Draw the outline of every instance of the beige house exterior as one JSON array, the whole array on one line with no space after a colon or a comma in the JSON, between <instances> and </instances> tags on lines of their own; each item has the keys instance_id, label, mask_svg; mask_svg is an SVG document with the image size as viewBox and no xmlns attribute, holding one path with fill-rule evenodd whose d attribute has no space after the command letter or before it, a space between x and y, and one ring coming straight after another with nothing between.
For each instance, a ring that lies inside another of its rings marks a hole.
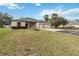
<instances>
[{"instance_id":1,"label":"beige house exterior","mask_svg":"<svg viewBox=\"0 0 79 59\"><path fill-rule=\"evenodd\" d=\"M11 28L24 28L31 29L35 28L40 29L47 29L51 28L51 24L47 22L42 22L44 21L41 22L36 20L36 19L29 18L25 18L21 20L15 20L11 21Z\"/></svg>"},{"instance_id":2,"label":"beige house exterior","mask_svg":"<svg viewBox=\"0 0 79 59\"><path fill-rule=\"evenodd\" d=\"M51 28L51 24L49 23L42 22L38 22L37 24L36 22L36 28L41 29L50 29Z\"/></svg>"},{"instance_id":3,"label":"beige house exterior","mask_svg":"<svg viewBox=\"0 0 79 59\"><path fill-rule=\"evenodd\" d=\"M11 23L11 27L16 27L17 25L17 21L12 21Z\"/></svg>"},{"instance_id":4,"label":"beige house exterior","mask_svg":"<svg viewBox=\"0 0 79 59\"><path fill-rule=\"evenodd\" d=\"M13 28L18 28L31 29L37 28L38 29L50 29L55 27L53 25L51 28L51 23L43 21L38 21L37 19L29 18L21 18L23 19L12 20L11 23L10 27ZM69 22L66 26L66 27L75 28L79 28L79 22L75 21L69 21Z\"/></svg>"},{"instance_id":5,"label":"beige house exterior","mask_svg":"<svg viewBox=\"0 0 79 59\"><path fill-rule=\"evenodd\" d=\"M75 21L70 21L66 26L75 28L79 28L79 22Z\"/></svg>"}]
</instances>

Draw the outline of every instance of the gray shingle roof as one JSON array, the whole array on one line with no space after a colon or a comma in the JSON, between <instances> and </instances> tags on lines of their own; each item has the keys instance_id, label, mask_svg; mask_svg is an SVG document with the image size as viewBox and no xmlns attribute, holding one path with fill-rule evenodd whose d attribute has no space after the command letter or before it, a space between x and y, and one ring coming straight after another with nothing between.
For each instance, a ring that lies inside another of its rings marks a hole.
<instances>
[{"instance_id":1,"label":"gray shingle roof","mask_svg":"<svg viewBox=\"0 0 79 59\"><path fill-rule=\"evenodd\" d=\"M23 21L34 22L38 22L38 20L33 18L19 18L21 19L16 19L11 21Z\"/></svg>"},{"instance_id":2,"label":"gray shingle roof","mask_svg":"<svg viewBox=\"0 0 79 59\"><path fill-rule=\"evenodd\" d=\"M13 20L11 21L22 21L33 22L45 23L49 23L50 22L41 21L37 19L31 18L27 18L29 17L25 18L21 18Z\"/></svg>"}]
</instances>

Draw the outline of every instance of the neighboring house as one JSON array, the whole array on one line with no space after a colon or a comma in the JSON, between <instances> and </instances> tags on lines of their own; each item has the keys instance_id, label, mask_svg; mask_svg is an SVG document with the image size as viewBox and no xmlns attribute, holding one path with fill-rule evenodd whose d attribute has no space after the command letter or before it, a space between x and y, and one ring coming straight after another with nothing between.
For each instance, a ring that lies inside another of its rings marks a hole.
<instances>
[{"instance_id":1,"label":"neighboring house","mask_svg":"<svg viewBox=\"0 0 79 59\"><path fill-rule=\"evenodd\" d=\"M79 22L75 21L70 21L68 25L67 26L75 28L79 28Z\"/></svg>"},{"instance_id":2,"label":"neighboring house","mask_svg":"<svg viewBox=\"0 0 79 59\"><path fill-rule=\"evenodd\" d=\"M25 28L30 29L33 28L31 29L35 28L42 29L51 28L51 24L47 22L41 21L35 20L37 19L29 18L21 18L23 19L12 20L11 23L11 27L14 28Z\"/></svg>"}]
</instances>

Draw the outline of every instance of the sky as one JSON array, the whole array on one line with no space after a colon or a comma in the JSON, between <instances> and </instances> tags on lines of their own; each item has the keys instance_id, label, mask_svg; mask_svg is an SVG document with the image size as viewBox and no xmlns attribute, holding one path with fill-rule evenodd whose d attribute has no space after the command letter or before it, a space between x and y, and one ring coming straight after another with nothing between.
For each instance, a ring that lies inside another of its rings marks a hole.
<instances>
[{"instance_id":1,"label":"sky","mask_svg":"<svg viewBox=\"0 0 79 59\"><path fill-rule=\"evenodd\" d=\"M34 18L40 20L42 20L44 15L47 14L49 15L50 18L53 13L57 13L59 16L62 16L69 20L71 20L71 21L75 19L79 19L79 3L0 3L0 12L7 12L7 13L15 18L28 17Z\"/></svg>"}]
</instances>

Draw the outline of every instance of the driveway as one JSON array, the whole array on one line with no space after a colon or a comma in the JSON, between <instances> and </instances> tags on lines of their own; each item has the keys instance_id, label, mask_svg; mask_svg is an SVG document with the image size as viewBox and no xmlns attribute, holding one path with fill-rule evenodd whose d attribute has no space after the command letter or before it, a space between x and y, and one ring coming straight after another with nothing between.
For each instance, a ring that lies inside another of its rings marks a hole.
<instances>
[{"instance_id":1,"label":"driveway","mask_svg":"<svg viewBox=\"0 0 79 59\"><path fill-rule=\"evenodd\" d=\"M43 30L51 31L55 32L59 31L63 31L63 29L40 29Z\"/></svg>"},{"instance_id":2,"label":"driveway","mask_svg":"<svg viewBox=\"0 0 79 59\"><path fill-rule=\"evenodd\" d=\"M41 29L44 30L56 32L67 33L65 34L75 35L79 36L79 30L75 30L74 28L74 30L70 29Z\"/></svg>"},{"instance_id":3,"label":"driveway","mask_svg":"<svg viewBox=\"0 0 79 59\"><path fill-rule=\"evenodd\" d=\"M71 30L67 31L59 31L57 32L67 33L65 34L75 35L79 36L79 30Z\"/></svg>"}]
</instances>

